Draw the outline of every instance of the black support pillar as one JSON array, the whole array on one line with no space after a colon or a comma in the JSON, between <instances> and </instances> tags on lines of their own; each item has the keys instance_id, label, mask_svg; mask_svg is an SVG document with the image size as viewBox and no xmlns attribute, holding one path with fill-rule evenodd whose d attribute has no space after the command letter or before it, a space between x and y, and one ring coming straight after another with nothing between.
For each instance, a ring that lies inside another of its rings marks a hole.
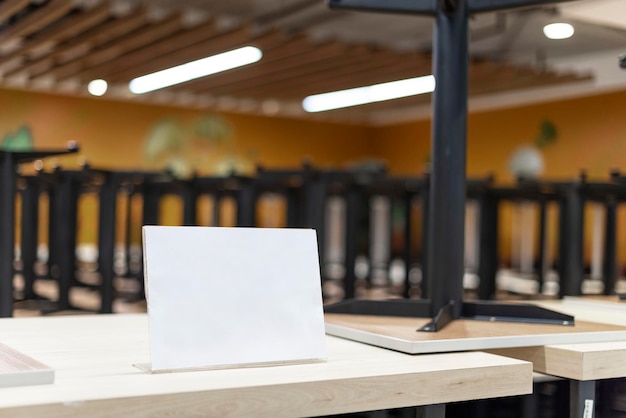
<instances>
[{"instance_id":1,"label":"black support pillar","mask_svg":"<svg viewBox=\"0 0 626 418\"><path fill-rule=\"evenodd\" d=\"M464 243L466 156L467 93L468 49L468 12L466 0L455 1L438 1L434 39L433 66L436 84L433 100L432 161L430 196L429 261L427 274L432 285L430 297L434 314L447 305L453 303L453 317L459 317L462 302L464 263Z\"/></svg>"},{"instance_id":2,"label":"black support pillar","mask_svg":"<svg viewBox=\"0 0 626 418\"><path fill-rule=\"evenodd\" d=\"M16 187L15 182L16 178L14 154L9 152L0 153L0 220L2 224L0 231L0 317L10 317L13 313L13 275L14 271L13 264L15 250L14 246L15 242L15 199Z\"/></svg>"}]
</instances>

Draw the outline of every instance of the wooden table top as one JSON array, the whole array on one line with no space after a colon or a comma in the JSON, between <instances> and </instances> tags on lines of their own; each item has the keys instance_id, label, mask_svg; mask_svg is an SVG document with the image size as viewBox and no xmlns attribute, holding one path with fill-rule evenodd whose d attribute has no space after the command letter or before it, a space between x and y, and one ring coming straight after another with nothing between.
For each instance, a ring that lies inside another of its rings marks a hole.
<instances>
[{"instance_id":1,"label":"wooden table top","mask_svg":"<svg viewBox=\"0 0 626 418\"><path fill-rule=\"evenodd\" d=\"M610 342L598 342L551 345L490 350L490 352L508 356L532 362L535 371L560 377L584 381L626 377L626 340ZM616 301L608 300L603 307L597 298L590 298L588 304L582 303L573 303L567 300L559 301L536 301L538 305L575 316L576 320L587 321L612 325L626 326L626 310L614 308Z\"/></svg>"},{"instance_id":2,"label":"wooden table top","mask_svg":"<svg viewBox=\"0 0 626 418\"><path fill-rule=\"evenodd\" d=\"M465 400L524 394L532 392L532 368L531 363L481 352L448 353L412 356L334 337L327 336L329 359L323 363L156 374L146 374L132 365L149 362L148 318L146 314L0 318L0 342L14 348L55 369L55 383L46 385L6 388L0 389L0 416L20 417L45 416L83 417L114 416L136 417L181 414L194 414L198 416L287 416L322 415L442 403Z\"/></svg>"},{"instance_id":3,"label":"wooden table top","mask_svg":"<svg viewBox=\"0 0 626 418\"><path fill-rule=\"evenodd\" d=\"M503 348L533 346L549 344L566 344L575 343L626 340L626 324L614 324L588 321L577 317L575 326L554 325L513 322L485 321L461 319L453 321L438 332L417 332L417 329L429 322L429 318L397 317L366 315L336 314L325 314L326 330L328 334L350 339L411 354L435 353L474 350L487 350Z\"/></svg>"}]
</instances>

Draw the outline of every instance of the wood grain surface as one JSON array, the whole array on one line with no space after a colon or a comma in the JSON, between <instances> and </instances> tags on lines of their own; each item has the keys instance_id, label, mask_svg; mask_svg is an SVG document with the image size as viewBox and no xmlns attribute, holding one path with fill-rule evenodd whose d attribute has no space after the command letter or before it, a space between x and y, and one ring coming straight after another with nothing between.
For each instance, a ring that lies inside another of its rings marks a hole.
<instances>
[{"instance_id":1,"label":"wood grain surface","mask_svg":"<svg viewBox=\"0 0 626 418\"><path fill-rule=\"evenodd\" d=\"M492 353L520 359L532 362L534 371L560 377L583 381L626 377L626 341L612 342L531 347L525 347L491 350Z\"/></svg>"},{"instance_id":2,"label":"wood grain surface","mask_svg":"<svg viewBox=\"0 0 626 418\"><path fill-rule=\"evenodd\" d=\"M32 385L51 383L54 381L54 370L42 363L30 357L19 351L0 343L0 388L15 386Z\"/></svg>"},{"instance_id":3,"label":"wood grain surface","mask_svg":"<svg viewBox=\"0 0 626 418\"><path fill-rule=\"evenodd\" d=\"M327 363L177 373L149 374L138 370L132 363L149 362L149 335L147 314L116 314L0 319L0 333L6 343L50 365L57 371L55 384L51 385L3 389L0 398L0 416L21 417L88 417L231 416L315 416L524 394L532 392L532 368L531 363L481 352L454 353L413 356L329 336L327 340L329 356Z\"/></svg>"},{"instance_id":4,"label":"wood grain surface","mask_svg":"<svg viewBox=\"0 0 626 418\"><path fill-rule=\"evenodd\" d=\"M569 326L485 321L463 320L455 320L437 333L417 332L417 329L426 324L429 319L340 314L325 314L326 333L412 354L516 347L583 342L626 340L626 326L606 324L577 320L575 326Z\"/></svg>"}]
</instances>

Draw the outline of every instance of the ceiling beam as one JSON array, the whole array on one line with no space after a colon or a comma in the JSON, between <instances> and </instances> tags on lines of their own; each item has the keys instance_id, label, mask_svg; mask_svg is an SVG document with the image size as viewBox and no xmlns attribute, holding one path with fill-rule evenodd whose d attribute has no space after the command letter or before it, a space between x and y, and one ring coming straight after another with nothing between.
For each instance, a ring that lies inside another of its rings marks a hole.
<instances>
[{"instance_id":1,"label":"ceiling beam","mask_svg":"<svg viewBox=\"0 0 626 418\"><path fill-rule=\"evenodd\" d=\"M399 67L406 68L411 68L414 74L419 65L417 60L407 59L409 54L395 54L385 50L374 50L361 46L355 46L351 48L346 48L343 54L339 57L313 62L309 65L295 67L285 72L276 71L272 74L249 83L230 86L230 91L234 93L247 94L264 94L271 96L300 98L294 94L299 91L304 91L306 96L316 85L327 86L333 83L332 80L345 80L354 82L358 82L358 75L362 76L366 73L376 72L380 80L380 74L386 71L392 72ZM426 60L423 64L424 68L430 65L430 60ZM218 93L226 93L222 88L217 90ZM356 75L357 79L353 79Z\"/></svg>"},{"instance_id":2,"label":"ceiling beam","mask_svg":"<svg viewBox=\"0 0 626 418\"><path fill-rule=\"evenodd\" d=\"M119 60L103 63L91 69L86 69L77 75L82 79L107 78L112 75L111 81L126 80L132 78L132 74L145 74L160 68L166 68L168 62L176 61L179 54L187 48L197 44L196 48L203 48L199 43L213 38L219 31L214 20L209 20L191 28L185 28L179 32L156 43L144 46L139 50L120 56Z\"/></svg>"},{"instance_id":3,"label":"ceiling beam","mask_svg":"<svg viewBox=\"0 0 626 418\"><path fill-rule=\"evenodd\" d=\"M243 67L238 71L230 71L218 74L214 77L210 77L205 79L201 86L201 90L213 89L216 87L223 89L236 88L243 89L255 85L266 78L280 76L302 66L310 66L321 60L337 57L346 52L347 48L344 44L335 41L331 41L324 44L318 45L309 45L307 49L303 48L296 54L280 59L272 59L272 53L271 51L266 54L267 60L262 60L252 66L247 67Z\"/></svg>"},{"instance_id":4,"label":"ceiling beam","mask_svg":"<svg viewBox=\"0 0 626 418\"><path fill-rule=\"evenodd\" d=\"M145 24L148 18L143 8L137 8L126 16L113 19L86 32L81 34L58 45L54 50L47 54L34 60L27 61L18 67L10 71L5 72L5 76L9 77L18 74L25 74L29 76L40 76L56 64L66 62L78 56L84 55L94 48L119 36L121 36Z\"/></svg>"},{"instance_id":5,"label":"ceiling beam","mask_svg":"<svg viewBox=\"0 0 626 418\"><path fill-rule=\"evenodd\" d=\"M202 58L238 47L249 40L253 37L249 26L233 28L230 31L221 33L214 29L210 32L213 36L206 38L202 41L180 48L144 63L137 63L121 70L123 71L116 71L109 74L108 79L113 82L128 82L132 78Z\"/></svg>"},{"instance_id":6,"label":"ceiling beam","mask_svg":"<svg viewBox=\"0 0 626 418\"><path fill-rule=\"evenodd\" d=\"M329 92L372 85L397 80L419 76L415 66L404 63L397 66L382 68L364 68L356 70L355 69L341 76L335 76L326 73L325 77L318 77L314 76L306 79L303 79L301 83L291 85L287 83L282 91L283 97L301 99L309 95Z\"/></svg>"},{"instance_id":7,"label":"ceiling beam","mask_svg":"<svg viewBox=\"0 0 626 418\"><path fill-rule=\"evenodd\" d=\"M49 2L32 11L22 18L18 20L0 33L0 42L7 42L13 39L25 37L43 28L50 23L63 16L75 7L73 0L50 0Z\"/></svg>"},{"instance_id":8,"label":"ceiling beam","mask_svg":"<svg viewBox=\"0 0 626 418\"><path fill-rule=\"evenodd\" d=\"M282 32L272 32L264 36L260 36L251 40L245 44L256 46L261 49L264 55L260 61L252 65L233 69L215 76L190 81L174 88L181 88L188 91L195 91L196 86L203 86L207 83L219 77L223 80L240 77L246 78L246 73L259 65L264 65L268 63L291 55L296 51L302 51L310 47L311 41L305 34L299 34L288 36ZM228 46L232 48L243 45L240 44Z\"/></svg>"},{"instance_id":9,"label":"ceiling beam","mask_svg":"<svg viewBox=\"0 0 626 418\"><path fill-rule=\"evenodd\" d=\"M21 10L29 6L30 0L17 0L13 1L5 1L0 4L0 23L4 23L10 18L16 14Z\"/></svg>"},{"instance_id":10,"label":"ceiling beam","mask_svg":"<svg viewBox=\"0 0 626 418\"><path fill-rule=\"evenodd\" d=\"M46 45L53 46L67 39L77 35L105 21L111 15L111 7L109 1L106 1L92 8L66 17L53 24L41 32L37 32L34 36L28 38L20 45L18 49L7 55L0 57L0 65L19 57L28 55L29 53Z\"/></svg>"},{"instance_id":11,"label":"ceiling beam","mask_svg":"<svg viewBox=\"0 0 626 418\"><path fill-rule=\"evenodd\" d=\"M132 51L139 50L142 46L151 44L169 36L179 30L182 24L181 16L179 13L175 13L170 16L160 21L152 22L150 25L129 33L126 36L117 38L114 42L95 49L77 59L54 68L46 73L45 76L50 76L59 81L64 80L78 73L84 69L93 67L101 63L117 60L121 56Z\"/></svg>"}]
</instances>

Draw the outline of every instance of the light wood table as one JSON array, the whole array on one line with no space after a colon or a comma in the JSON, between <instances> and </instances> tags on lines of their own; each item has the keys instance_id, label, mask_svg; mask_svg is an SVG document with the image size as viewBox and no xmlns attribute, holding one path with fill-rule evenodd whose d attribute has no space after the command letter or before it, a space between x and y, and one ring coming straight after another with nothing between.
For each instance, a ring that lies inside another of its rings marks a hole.
<instances>
[{"instance_id":1,"label":"light wood table","mask_svg":"<svg viewBox=\"0 0 626 418\"><path fill-rule=\"evenodd\" d=\"M148 318L146 314L118 315L98 315L0 319L0 341L54 368L56 375L54 384L0 389L0 416L21 417L83 417L234 416L314 416L372 410L432 405L421 411L430 416L443 416L447 402L527 394L532 392L532 365L528 362L481 352L448 353L413 356L334 337L327 337L329 357L327 362L295 365L157 374L147 374L134 367L134 363L149 362Z\"/></svg>"},{"instance_id":2,"label":"light wood table","mask_svg":"<svg viewBox=\"0 0 626 418\"><path fill-rule=\"evenodd\" d=\"M626 341L550 345L490 350L490 352L515 358L531 361L535 371L563 378L570 379L571 403L571 417L591 417L585 414L593 405L595 401L595 385L598 380L626 377ZM597 322L606 324L626 326L626 310L617 309L609 302L603 306L596 301L587 305L582 303L573 303L566 301L544 301L532 302L541 306L575 316L576 320Z\"/></svg>"}]
</instances>

